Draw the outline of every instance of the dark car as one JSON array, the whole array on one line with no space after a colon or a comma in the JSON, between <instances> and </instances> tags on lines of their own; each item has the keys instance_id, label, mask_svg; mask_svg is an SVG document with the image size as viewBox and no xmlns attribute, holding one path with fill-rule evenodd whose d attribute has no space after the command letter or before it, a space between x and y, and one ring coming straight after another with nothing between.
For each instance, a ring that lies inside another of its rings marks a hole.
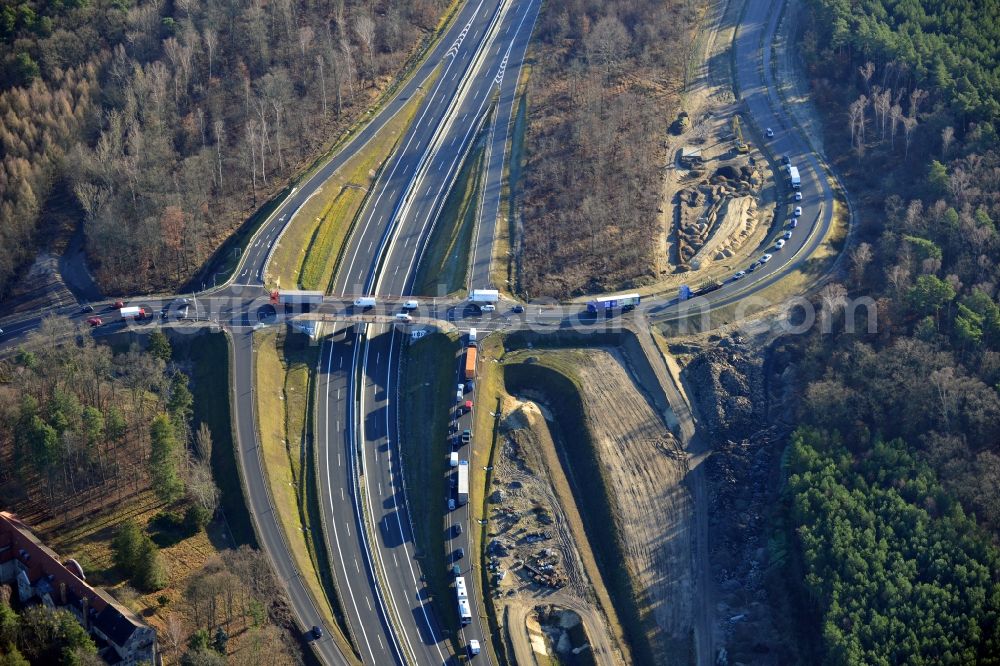
<instances>
[{"instance_id":1,"label":"dark car","mask_svg":"<svg viewBox=\"0 0 1000 666\"><path fill-rule=\"evenodd\" d=\"M455 523L453 526L453 532L454 536L460 536L462 533L462 527L460 523Z\"/></svg>"},{"instance_id":2,"label":"dark car","mask_svg":"<svg viewBox=\"0 0 1000 666\"><path fill-rule=\"evenodd\" d=\"M90 304L86 304L81 307L80 313L90 313L94 311L94 307Z\"/></svg>"},{"instance_id":3,"label":"dark car","mask_svg":"<svg viewBox=\"0 0 1000 666\"><path fill-rule=\"evenodd\" d=\"M471 430L465 429L463 432L461 437L462 443L470 443L472 437Z\"/></svg>"},{"instance_id":4,"label":"dark car","mask_svg":"<svg viewBox=\"0 0 1000 666\"><path fill-rule=\"evenodd\" d=\"M323 631L321 627L317 625L314 625L311 630L311 633L314 639L320 639L323 635Z\"/></svg>"},{"instance_id":5,"label":"dark car","mask_svg":"<svg viewBox=\"0 0 1000 666\"><path fill-rule=\"evenodd\" d=\"M455 550L454 557L456 561L464 558L464 548L460 547Z\"/></svg>"},{"instance_id":6,"label":"dark car","mask_svg":"<svg viewBox=\"0 0 1000 666\"><path fill-rule=\"evenodd\" d=\"M515 313L519 314L524 312L524 306L520 304L515 304L512 309L512 312Z\"/></svg>"}]
</instances>

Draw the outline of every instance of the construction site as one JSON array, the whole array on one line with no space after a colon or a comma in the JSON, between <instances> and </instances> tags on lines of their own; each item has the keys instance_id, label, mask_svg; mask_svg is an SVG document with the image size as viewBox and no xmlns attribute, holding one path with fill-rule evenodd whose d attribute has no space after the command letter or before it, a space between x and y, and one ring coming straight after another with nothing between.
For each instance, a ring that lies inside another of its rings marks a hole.
<instances>
[{"instance_id":1,"label":"construction site","mask_svg":"<svg viewBox=\"0 0 1000 666\"><path fill-rule=\"evenodd\" d=\"M624 663L686 663L681 656L690 653L695 600L695 574L692 500L686 485L687 455L672 429L676 423L644 349L629 335L621 346L526 349L498 353L503 382L492 381L500 408L491 479L486 496L484 552L494 612L517 663L619 664Z\"/></svg>"}]
</instances>

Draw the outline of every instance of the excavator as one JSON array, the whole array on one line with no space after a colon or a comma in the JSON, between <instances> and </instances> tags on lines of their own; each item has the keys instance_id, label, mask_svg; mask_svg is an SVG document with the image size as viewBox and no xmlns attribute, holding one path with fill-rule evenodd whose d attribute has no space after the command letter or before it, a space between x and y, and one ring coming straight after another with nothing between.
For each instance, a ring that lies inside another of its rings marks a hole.
<instances>
[{"instance_id":1,"label":"excavator","mask_svg":"<svg viewBox=\"0 0 1000 666\"><path fill-rule=\"evenodd\" d=\"M748 144L745 142L741 126L739 115L734 115L732 121L733 131L736 142L736 148L739 153L746 153L750 150Z\"/></svg>"}]
</instances>

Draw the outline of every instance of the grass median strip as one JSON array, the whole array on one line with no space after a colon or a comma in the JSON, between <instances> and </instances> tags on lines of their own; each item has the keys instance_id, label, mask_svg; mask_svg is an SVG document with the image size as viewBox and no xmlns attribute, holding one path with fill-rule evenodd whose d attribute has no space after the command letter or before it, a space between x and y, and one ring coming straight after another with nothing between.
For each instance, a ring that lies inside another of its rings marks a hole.
<instances>
[{"instance_id":1,"label":"grass median strip","mask_svg":"<svg viewBox=\"0 0 1000 666\"><path fill-rule=\"evenodd\" d=\"M346 655L353 653L341 628L343 619L336 596L319 522L319 509L313 461L312 404L311 398L319 347L310 344L306 335L282 331L266 331L255 336L256 409L260 445L272 503L295 563L318 605L328 627Z\"/></svg>"},{"instance_id":2,"label":"grass median strip","mask_svg":"<svg viewBox=\"0 0 1000 666\"><path fill-rule=\"evenodd\" d=\"M369 189L373 185L380 170L395 150L400 140L414 119L427 90L433 86L440 71L436 70L406 104L363 149L344 163L296 213L282 237L269 265L266 280L269 285L326 290L330 284L353 224L361 209Z\"/></svg>"},{"instance_id":3,"label":"grass median strip","mask_svg":"<svg viewBox=\"0 0 1000 666\"><path fill-rule=\"evenodd\" d=\"M525 156L525 135L527 124L527 97L526 84L533 67L529 64L525 64L519 89L509 143L509 159L505 169L499 214L503 223L497 222L497 229L493 249L493 258L491 272L491 282L504 292L517 293L519 276L516 250L518 214L517 198L519 194Z\"/></svg>"},{"instance_id":4,"label":"grass median strip","mask_svg":"<svg viewBox=\"0 0 1000 666\"><path fill-rule=\"evenodd\" d=\"M433 296L456 293L465 289L469 267L470 249L478 211L485 152L485 131L477 137L475 146L464 162L454 186L446 199L439 219L431 235L425 255L420 263L414 283L415 287L414 293Z\"/></svg>"}]
</instances>

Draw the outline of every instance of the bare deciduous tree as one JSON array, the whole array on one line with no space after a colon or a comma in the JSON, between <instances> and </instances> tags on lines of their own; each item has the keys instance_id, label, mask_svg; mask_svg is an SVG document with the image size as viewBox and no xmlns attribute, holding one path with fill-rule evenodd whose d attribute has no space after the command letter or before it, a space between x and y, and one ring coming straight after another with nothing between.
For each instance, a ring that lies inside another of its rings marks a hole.
<instances>
[{"instance_id":1,"label":"bare deciduous tree","mask_svg":"<svg viewBox=\"0 0 1000 666\"><path fill-rule=\"evenodd\" d=\"M368 70L369 78L373 83L376 75L374 61L375 31L375 24L371 17L363 14L355 18L354 26L354 30L367 55L368 61Z\"/></svg>"},{"instance_id":2,"label":"bare deciduous tree","mask_svg":"<svg viewBox=\"0 0 1000 666\"><path fill-rule=\"evenodd\" d=\"M872 248L870 244L862 242L852 250L851 255L852 278L855 285L862 286L865 271L873 256Z\"/></svg>"},{"instance_id":3,"label":"bare deciduous tree","mask_svg":"<svg viewBox=\"0 0 1000 666\"><path fill-rule=\"evenodd\" d=\"M946 158L954 139L954 127L948 126L941 131L942 151L942 158Z\"/></svg>"}]
</instances>

